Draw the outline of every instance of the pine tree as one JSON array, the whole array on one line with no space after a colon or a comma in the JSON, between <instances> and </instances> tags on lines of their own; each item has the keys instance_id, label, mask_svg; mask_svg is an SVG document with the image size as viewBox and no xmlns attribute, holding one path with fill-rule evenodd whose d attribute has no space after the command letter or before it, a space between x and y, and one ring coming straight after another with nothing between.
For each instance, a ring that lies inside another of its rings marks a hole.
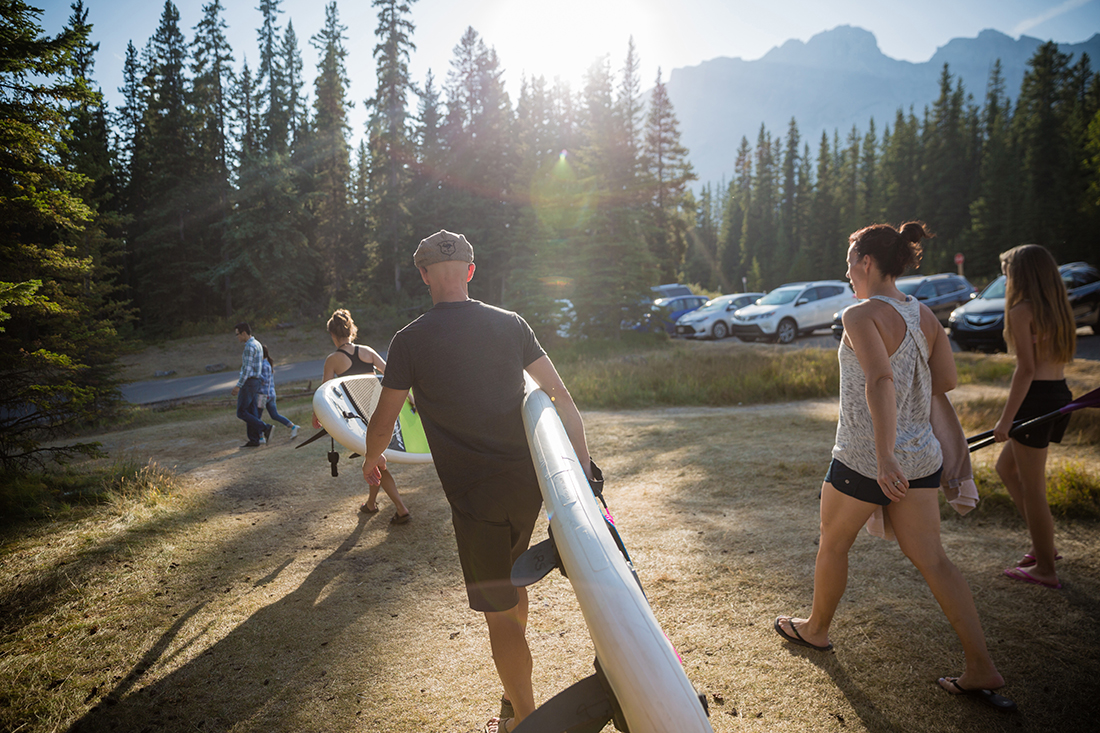
<instances>
[{"instance_id":1,"label":"pine tree","mask_svg":"<svg viewBox=\"0 0 1100 733\"><path fill-rule=\"evenodd\" d=\"M557 190L563 211L583 213L574 219L562 218L570 227L560 230L572 255L572 270L578 273L574 299L578 320L587 334L619 338L623 304L637 303L652 281L651 258L636 245L642 234L643 203L634 193L638 188L635 178L638 165L631 152L635 147L630 116L631 101L622 96L631 92L621 89L617 100L607 57L596 60L587 70L576 127L582 142L575 150L576 179L560 178ZM569 206L569 194L573 194L575 205ZM561 175L564 171L554 170L551 175ZM567 159L558 165L569 165Z\"/></svg>"},{"instance_id":2,"label":"pine tree","mask_svg":"<svg viewBox=\"0 0 1100 733\"><path fill-rule=\"evenodd\" d=\"M999 60L990 73L982 115L982 133L983 141L980 165L980 175L977 196L970 204L971 221L968 252L969 269L972 274L994 276L999 268L998 255L1014 237L1020 194L1018 164L1011 141L1011 105L1005 93Z\"/></svg>"},{"instance_id":3,"label":"pine tree","mask_svg":"<svg viewBox=\"0 0 1100 733\"><path fill-rule=\"evenodd\" d=\"M774 273L779 280L785 279L797 251L798 238L801 234L796 225L796 206L800 195L799 174L799 147L801 140L796 120L792 117L789 123L783 149L781 166L778 172L780 176L777 221L777 244Z\"/></svg>"},{"instance_id":4,"label":"pine tree","mask_svg":"<svg viewBox=\"0 0 1100 733\"><path fill-rule=\"evenodd\" d=\"M222 297L221 314L228 319L233 315L232 280L223 268L229 256L223 239L222 223L229 212L229 203L232 189L229 158L230 154L230 88L233 78L233 56L225 35L227 25L222 15L224 9L219 0L215 0L203 6L203 17L195 29L195 37L191 44L193 81L191 97L195 120L196 151L194 171L195 184L191 195L199 212L196 224L203 242L200 248L205 254L206 283L214 291L220 290Z\"/></svg>"},{"instance_id":5,"label":"pine tree","mask_svg":"<svg viewBox=\"0 0 1100 733\"><path fill-rule=\"evenodd\" d=\"M143 120L135 146L131 172L130 204L134 219L129 234L135 262L134 296L146 328L170 329L188 318L201 317L209 298L202 280L207 265L197 230L193 229L194 151L195 140L185 70L187 48L179 26L179 11L171 1L167 0L156 32L151 40L143 84L147 87Z\"/></svg>"},{"instance_id":6,"label":"pine tree","mask_svg":"<svg viewBox=\"0 0 1100 733\"><path fill-rule=\"evenodd\" d=\"M688 158L688 151L680 141L679 125L659 69L650 100L643 147L645 166L651 188L649 197L652 223L651 233L648 239L650 250L656 260L662 280L671 281L678 276L687 246L686 233L689 225L683 207L687 184L696 179Z\"/></svg>"},{"instance_id":7,"label":"pine tree","mask_svg":"<svg viewBox=\"0 0 1100 733\"><path fill-rule=\"evenodd\" d=\"M408 254L409 244L414 237L408 209L411 182L408 164L414 157L408 114L408 99L414 89L408 69L410 52L416 48L411 39L415 27L410 19L412 0L373 0L372 4L378 11L377 42L373 50L378 86L374 97L366 102L370 116L367 126L368 147L371 156L370 177L371 214L369 219L371 232L370 246L376 249L378 261L376 282L387 292L400 293L413 276Z\"/></svg>"},{"instance_id":8,"label":"pine tree","mask_svg":"<svg viewBox=\"0 0 1100 733\"><path fill-rule=\"evenodd\" d=\"M294 153L298 153L301 142L308 130L308 102L302 91L304 84L302 76L303 64L292 21L288 21L281 45L281 53L284 72L284 86L286 98L286 109L288 145ZM328 23L327 16L330 8L326 5L326 28Z\"/></svg>"},{"instance_id":9,"label":"pine tree","mask_svg":"<svg viewBox=\"0 0 1100 733\"><path fill-rule=\"evenodd\" d=\"M261 150L267 153L285 154L288 150L288 137L290 112L288 108L285 59L279 36L278 15L283 12L280 8L281 0L260 0L259 9L263 17L263 25L257 32L260 47L259 64L254 82L256 88Z\"/></svg>"},{"instance_id":10,"label":"pine tree","mask_svg":"<svg viewBox=\"0 0 1100 733\"><path fill-rule=\"evenodd\" d=\"M503 69L496 51L486 46L476 31L469 27L457 44L445 87L447 112L444 128L447 154L444 183L448 191L447 221L478 245L482 274L471 283L471 293L487 302L502 303L507 301L515 241L509 230L517 223L519 214L514 191L516 168L512 105L502 82Z\"/></svg>"},{"instance_id":11,"label":"pine tree","mask_svg":"<svg viewBox=\"0 0 1100 733\"><path fill-rule=\"evenodd\" d=\"M920 157L919 124L911 108L908 118L899 107L892 133L885 136L881 161L881 173L885 220L892 223L899 223L910 220L921 219L918 189Z\"/></svg>"},{"instance_id":12,"label":"pine tree","mask_svg":"<svg viewBox=\"0 0 1100 733\"><path fill-rule=\"evenodd\" d=\"M40 11L19 0L0 3L0 24L4 29L6 51L0 74L0 196L0 300L0 472L24 471L53 459L97 452L97 443L64 444L65 431L108 411L115 388L108 365L114 360L117 337L105 293L93 287L97 276L103 274L92 253L80 256L73 245L97 213L79 197L96 187L93 181L70 165L95 167L95 123L82 130L68 129L75 118L82 127L101 103L99 95L89 90L90 58L95 48L88 43L89 26L82 3L75 6L70 24L56 37L41 36ZM69 151L64 138L76 131L83 151Z\"/></svg>"},{"instance_id":13,"label":"pine tree","mask_svg":"<svg viewBox=\"0 0 1100 733\"><path fill-rule=\"evenodd\" d=\"M869 119L869 127L862 143L862 153L859 168L859 174L860 193L863 204L863 211L868 224L882 221L882 197L880 185L878 149L878 143L874 118Z\"/></svg>"},{"instance_id":14,"label":"pine tree","mask_svg":"<svg viewBox=\"0 0 1100 733\"><path fill-rule=\"evenodd\" d=\"M843 245L844 239L839 218L839 208L836 201L836 160L834 156L835 147L831 150L827 133L823 132L819 148L811 214L810 230L805 240L807 249L804 258L813 279L823 278L839 270L845 253Z\"/></svg>"},{"instance_id":15,"label":"pine tree","mask_svg":"<svg viewBox=\"0 0 1100 733\"><path fill-rule=\"evenodd\" d=\"M311 208L313 224L313 243L321 258L325 301L344 298L350 274L361 270L363 263L351 244L357 240L349 238L350 217L348 184L351 171L349 154L346 91L349 84L345 66L347 52L344 45L346 27L340 24L335 0L326 5L324 27L310 41L320 54L315 86L314 115L310 132L307 158L308 172L311 178Z\"/></svg>"},{"instance_id":16,"label":"pine tree","mask_svg":"<svg viewBox=\"0 0 1100 733\"><path fill-rule=\"evenodd\" d=\"M1024 240L1044 245L1056 252L1062 249L1067 239L1067 215L1075 209L1076 201L1071 183L1075 162L1071 157L1066 124L1071 106L1065 89L1070 57L1059 51L1054 41L1041 45L1028 63L1013 119L1021 163L1021 177L1023 196L1018 229Z\"/></svg>"}]
</instances>

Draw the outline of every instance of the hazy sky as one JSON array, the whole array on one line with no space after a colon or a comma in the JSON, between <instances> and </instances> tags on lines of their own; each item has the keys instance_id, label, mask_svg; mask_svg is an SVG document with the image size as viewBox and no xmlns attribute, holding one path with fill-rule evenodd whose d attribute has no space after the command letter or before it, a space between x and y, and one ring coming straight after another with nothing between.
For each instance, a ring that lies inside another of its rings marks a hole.
<instances>
[{"instance_id":1,"label":"hazy sky","mask_svg":"<svg viewBox=\"0 0 1100 733\"><path fill-rule=\"evenodd\" d=\"M890 57L922 63L953 37L975 37L982 29L993 28L1017 39L1022 34L1062 42L1081 42L1100 31L1100 0L877 0L569 0L419 0L412 4L415 49L409 68L416 83L422 83L430 68L440 86L445 81L454 47L468 26L499 54L513 102L518 95L520 75L560 77L579 89L583 72L597 58L608 54L613 72L620 70L631 35L642 64L643 88L651 87L659 66L666 81L670 70L722 56L755 59L791 38L806 41L815 34L843 25L859 26L874 33L883 52ZM124 51L129 40L140 50L155 31L164 6L159 0L86 0L95 41L100 43L95 78L112 104L118 105ZM351 119L354 139L360 138L364 116L362 101L375 92L373 51L378 13L368 0L337 0L341 22L346 27L350 96L357 104ZM256 30L262 23L257 0L223 0L229 40L238 66L245 57L254 70L258 56ZM281 26L292 20L298 38L310 94L318 57L308 40L323 26L325 0L282 0ZM59 31L71 13L69 0L29 0L46 9L41 22L47 32ZM201 14L203 0L178 0L182 31L189 42Z\"/></svg>"}]
</instances>

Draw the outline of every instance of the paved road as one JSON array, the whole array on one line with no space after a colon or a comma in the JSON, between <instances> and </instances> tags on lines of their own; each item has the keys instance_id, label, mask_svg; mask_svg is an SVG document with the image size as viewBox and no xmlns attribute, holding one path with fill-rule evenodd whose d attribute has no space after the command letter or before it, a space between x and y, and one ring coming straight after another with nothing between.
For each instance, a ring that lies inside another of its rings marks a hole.
<instances>
[{"instance_id":1,"label":"paved road","mask_svg":"<svg viewBox=\"0 0 1100 733\"><path fill-rule=\"evenodd\" d=\"M148 404L165 401L213 396L223 394L228 397L238 377L238 372L234 370L192 377L162 379L133 383L122 387L122 397L131 404ZM294 364L275 366L274 371L275 385L312 380L319 383L323 370L324 359ZM1077 358L1100 361L1100 335L1086 334L1086 329L1079 329ZM792 347L837 349L837 342L830 332L820 331L811 336L799 338ZM952 342L953 350L959 351L957 345Z\"/></svg>"},{"instance_id":2,"label":"paved road","mask_svg":"<svg viewBox=\"0 0 1100 733\"><path fill-rule=\"evenodd\" d=\"M223 393L228 399L239 375L239 370L227 371L192 377L161 379L140 382L124 385L121 390L124 399L133 404L147 404L172 400L214 396ZM275 366L273 371L275 385L311 380L319 384L323 371L324 359L299 363Z\"/></svg>"}]
</instances>

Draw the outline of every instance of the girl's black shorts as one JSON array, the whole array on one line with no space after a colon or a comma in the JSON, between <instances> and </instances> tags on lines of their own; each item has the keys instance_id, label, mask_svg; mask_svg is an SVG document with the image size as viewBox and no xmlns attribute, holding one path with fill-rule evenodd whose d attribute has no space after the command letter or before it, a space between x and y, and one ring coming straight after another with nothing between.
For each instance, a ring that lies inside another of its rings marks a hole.
<instances>
[{"instance_id":1,"label":"girl's black shorts","mask_svg":"<svg viewBox=\"0 0 1100 733\"><path fill-rule=\"evenodd\" d=\"M1064 379L1062 380L1034 380L1014 418L1013 422L1041 416L1058 410L1072 401L1072 395ZM1045 448L1052 442L1060 443L1067 427L1070 416L1068 413L1050 421L1030 428L1018 435L1013 435L1012 438L1023 445L1038 449Z\"/></svg>"},{"instance_id":2,"label":"girl's black shorts","mask_svg":"<svg viewBox=\"0 0 1100 733\"><path fill-rule=\"evenodd\" d=\"M876 479L864 476L834 458L824 480L829 483L840 492L859 500L883 506L891 504L891 499L884 494ZM941 465L934 473L924 477L908 480L909 488L939 488L943 469Z\"/></svg>"}]
</instances>

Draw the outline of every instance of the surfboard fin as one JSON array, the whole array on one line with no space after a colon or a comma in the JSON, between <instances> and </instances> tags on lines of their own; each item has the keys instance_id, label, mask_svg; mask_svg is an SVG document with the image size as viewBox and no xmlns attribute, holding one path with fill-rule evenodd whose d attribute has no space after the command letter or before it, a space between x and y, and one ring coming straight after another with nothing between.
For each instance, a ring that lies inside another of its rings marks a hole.
<instances>
[{"instance_id":1,"label":"surfboard fin","mask_svg":"<svg viewBox=\"0 0 1100 733\"><path fill-rule=\"evenodd\" d=\"M553 540L552 536L528 548L514 563L511 572L511 581L514 587L527 587L539 581L556 568L561 569L564 576L564 570Z\"/></svg>"},{"instance_id":2,"label":"surfboard fin","mask_svg":"<svg viewBox=\"0 0 1100 733\"><path fill-rule=\"evenodd\" d=\"M613 707L603 684L596 673L563 690L539 707L514 729L514 733L599 733L607 723L613 719Z\"/></svg>"}]
</instances>

